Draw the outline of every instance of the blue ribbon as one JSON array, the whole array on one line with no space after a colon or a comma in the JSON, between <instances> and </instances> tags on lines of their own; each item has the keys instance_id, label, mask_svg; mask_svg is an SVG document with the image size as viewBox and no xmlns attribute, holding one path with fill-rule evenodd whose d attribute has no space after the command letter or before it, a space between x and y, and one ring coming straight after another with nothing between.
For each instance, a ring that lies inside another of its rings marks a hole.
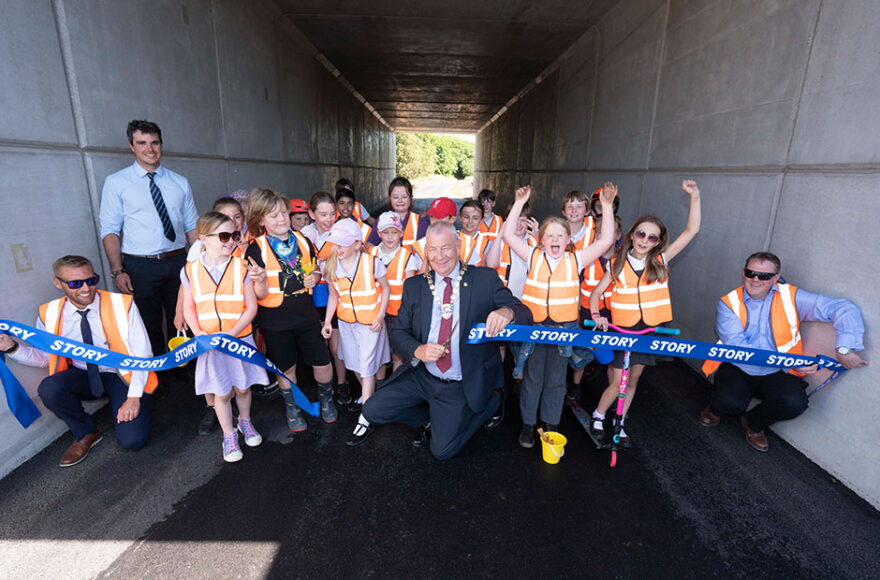
<instances>
[{"instance_id":1,"label":"blue ribbon","mask_svg":"<svg viewBox=\"0 0 880 580\"><path fill-rule=\"evenodd\" d=\"M0 378L9 408L15 417L24 428L28 427L41 416L40 412L14 375L5 363L5 355L0 352Z\"/></svg>"},{"instance_id":2,"label":"blue ribbon","mask_svg":"<svg viewBox=\"0 0 880 580\"><path fill-rule=\"evenodd\" d=\"M310 401L282 371L254 347L229 335L223 334L204 335L190 340L166 354L150 358L129 356L55 335L26 325L6 320L0 320L0 332L17 338L44 352L87 363L95 363L101 366L129 371L161 371L175 368L211 350L218 350L230 356L259 366L287 379L290 383L292 392L297 405L312 416L319 417L319 403ZM40 413L22 386L0 357L0 377L10 410L25 429L39 417Z\"/></svg>"},{"instance_id":3,"label":"blue ribbon","mask_svg":"<svg viewBox=\"0 0 880 580\"><path fill-rule=\"evenodd\" d=\"M615 332L601 332L538 326L507 325L497 336L490 338L485 335L485 325L481 323L473 326L468 335L467 343L472 344L490 341L508 341L577 346L595 349L602 363L601 350L615 350L744 364L785 369L792 369L816 364L821 368L837 371L846 370L839 361L823 355L811 356L720 344L686 340L664 336L642 335L632 335Z\"/></svg>"}]
</instances>

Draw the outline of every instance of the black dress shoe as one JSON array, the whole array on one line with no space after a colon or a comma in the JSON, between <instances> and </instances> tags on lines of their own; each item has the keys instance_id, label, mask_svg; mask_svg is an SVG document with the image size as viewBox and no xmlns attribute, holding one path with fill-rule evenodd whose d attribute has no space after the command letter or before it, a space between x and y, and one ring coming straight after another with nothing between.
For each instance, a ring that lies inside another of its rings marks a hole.
<instances>
[{"instance_id":1,"label":"black dress shoe","mask_svg":"<svg viewBox=\"0 0 880 580\"><path fill-rule=\"evenodd\" d=\"M431 429L429 423L428 425L421 427L417 436L411 442L413 447L419 448L427 445L431 437Z\"/></svg>"},{"instance_id":2,"label":"black dress shoe","mask_svg":"<svg viewBox=\"0 0 880 580\"><path fill-rule=\"evenodd\" d=\"M499 396L499 404L496 411L484 425L484 430L492 430L496 428L500 425L504 418L505 397L503 391L499 390L498 392Z\"/></svg>"},{"instance_id":3,"label":"black dress shoe","mask_svg":"<svg viewBox=\"0 0 880 580\"><path fill-rule=\"evenodd\" d=\"M374 428L372 425L365 425L361 423L358 423L352 436L346 443L347 446L357 446L362 444L372 432Z\"/></svg>"}]
</instances>

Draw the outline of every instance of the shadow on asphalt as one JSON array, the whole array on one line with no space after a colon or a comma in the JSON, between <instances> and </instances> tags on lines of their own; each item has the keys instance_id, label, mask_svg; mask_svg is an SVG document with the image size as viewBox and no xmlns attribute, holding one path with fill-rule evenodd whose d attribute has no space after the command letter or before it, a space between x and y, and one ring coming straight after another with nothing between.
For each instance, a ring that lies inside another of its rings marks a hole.
<instances>
[{"instance_id":1,"label":"shadow on asphalt","mask_svg":"<svg viewBox=\"0 0 880 580\"><path fill-rule=\"evenodd\" d=\"M440 462L409 444L414 430L400 425L382 426L360 448L345 447L357 414L344 411L332 426L311 418L308 431L294 435L287 432L280 400L255 403L254 422L268 440L235 465L221 462L219 434L195 436L201 403L183 386L155 404L154 435L148 447L137 453L122 452L109 436L82 465L62 471L55 466L71 435L67 435L0 482L1 539L114 539L136 541L119 554L105 575L120 577L487 577L674 578L707 577L854 578L875 576L880 564L876 543L880 535L878 512L773 434L770 453L759 454L747 446L737 420L727 417L716 429L701 429L696 418L707 400L707 383L687 366L674 361L646 370L627 427L635 444L612 470L567 409L559 429L570 441L558 466L543 463L539 447L525 451L516 442L520 425L516 397L507 397L505 422L494 432L480 432L452 461ZM583 387L582 406L591 410L604 384L602 375ZM230 543L219 552L205 552L190 547ZM104 427L110 424L106 408L97 415ZM315 399L314 384L304 384L306 395Z\"/></svg>"}]
</instances>

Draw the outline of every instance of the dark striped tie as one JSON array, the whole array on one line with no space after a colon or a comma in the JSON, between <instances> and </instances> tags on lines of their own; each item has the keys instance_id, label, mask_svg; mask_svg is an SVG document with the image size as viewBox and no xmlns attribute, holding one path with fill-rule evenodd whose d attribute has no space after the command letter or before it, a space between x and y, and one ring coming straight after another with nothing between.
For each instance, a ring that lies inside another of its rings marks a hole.
<instances>
[{"instance_id":1,"label":"dark striped tie","mask_svg":"<svg viewBox=\"0 0 880 580\"><path fill-rule=\"evenodd\" d=\"M160 190L154 180L155 172L147 172L150 182L150 191L156 209L162 223L165 237L172 242L175 241L176 237L169 215Z\"/></svg>"},{"instance_id":2,"label":"dark striped tie","mask_svg":"<svg viewBox=\"0 0 880 580\"><path fill-rule=\"evenodd\" d=\"M95 397L101 397L104 392L98 366L93 363L87 363L87 367L88 381L90 386L90 390ZM87 316L89 309L76 311L81 317L81 321L80 328L83 342L90 345L94 345L93 338L90 325L88 321Z\"/></svg>"}]
</instances>

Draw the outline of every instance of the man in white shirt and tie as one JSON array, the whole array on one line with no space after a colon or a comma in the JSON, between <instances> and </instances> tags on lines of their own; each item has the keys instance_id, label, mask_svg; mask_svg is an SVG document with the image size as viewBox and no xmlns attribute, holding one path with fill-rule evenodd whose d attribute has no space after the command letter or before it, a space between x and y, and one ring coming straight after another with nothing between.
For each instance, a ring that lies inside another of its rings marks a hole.
<instances>
[{"instance_id":1,"label":"man in white shirt and tie","mask_svg":"<svg viewBox=\"0 0 880 580\"><path fill-rule=\"evenodd\" d=\"M107 177L103 186L100 210L100 233L116 287L120 292L133 295L149 334L153 352L160 355L166 351L162 322L164 313L166 329L172 330L180 281L179 276L186 260L185 245L195 241L195 225L198 215L188 179L161 166L162 148L161 130L154 122L134 120L128 124L127 135L135 160L131 165Z\"/></svg>"},{"instance_id":2,"label":"man in white shirt and tie","mask_svg":"<svg viewBox=\"0 0 880 580\"><path fill-rule=\"evenodd\" d=\"M155 374L144 371L124 372L115 369L68 359L36 349L2 334L0 338L0 350L20 364L49 368L49 375L39 384L38 393L44 405L67 424L74 436L75 442L63 453L59 467L70 467L82 461L92 447L102 439L102 432L83 408L82 401L108 396L111 405L117 441L124 449L137 450L145 444L149 435L150 417L148 400L141 394L154 390L156 383ZM40 306L36 327L59 336L130 356L151 357L152 353L147 333L137 308L129 295L98 291L97 286L100 279L88 258L68 255L58 259L53 265L54 284L65 296Z\"/></svg>"}]
</instances>

